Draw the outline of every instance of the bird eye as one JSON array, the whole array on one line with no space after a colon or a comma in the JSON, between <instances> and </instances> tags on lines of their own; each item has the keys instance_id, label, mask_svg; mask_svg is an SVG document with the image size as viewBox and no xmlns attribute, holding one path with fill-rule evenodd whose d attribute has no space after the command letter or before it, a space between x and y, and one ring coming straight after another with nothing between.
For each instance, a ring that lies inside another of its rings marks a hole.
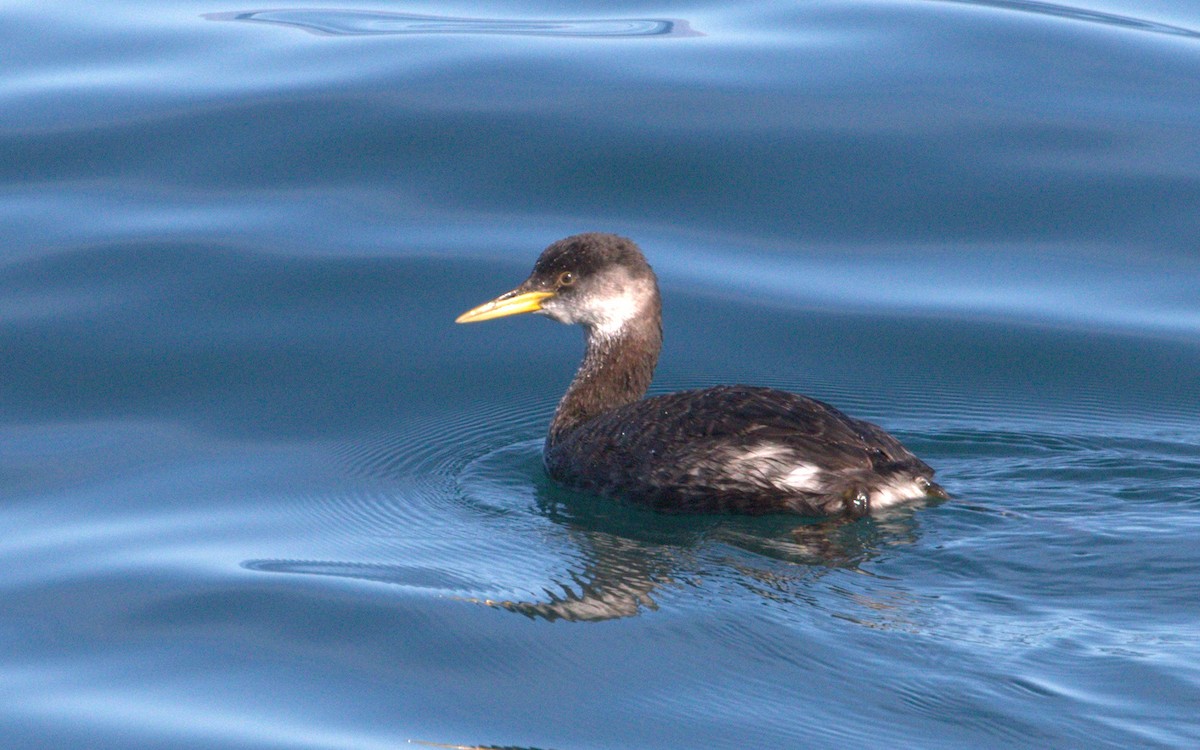
<instances>
[{"instance_id":1,"label":"bird eye","mask_svg":"<svg viewBox=\"0 0 1200 750\"><path fill-rule=\"evenodd\" d=\"M560 274L558 278L558 284L561 286L570 286L574 284L576 280L575 274L569 271L565 271Z\"/></svg>"}]
</instances>

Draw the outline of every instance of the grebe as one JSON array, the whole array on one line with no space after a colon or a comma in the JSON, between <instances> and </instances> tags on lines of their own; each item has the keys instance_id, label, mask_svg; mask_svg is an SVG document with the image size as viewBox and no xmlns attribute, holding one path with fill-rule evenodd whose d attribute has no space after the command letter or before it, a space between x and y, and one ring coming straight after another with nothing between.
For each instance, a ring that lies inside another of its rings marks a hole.
<instances>
[{"instance_id":1,"label":"grebe","mask_svg":"<svg viewBox=\"0 0 1200 750\"><path fill-rule=\"evenodd\" d=\"M535 311L563 323L584 326L587 351L551 422L543 449L544 468L555 481L570 488L623 498L666 512L765 514L769 513L861 517L874 510L925 497L948 497L932 479L934 471L878 426L851 417L820 401L775 389L733 385L645 398L662 345L661 304L656 277L639 248L629 239L609 234L586 233L556 241L543 251L529 277L518 287L457 317L458 324Z\"/></svg>"}]
</instances>

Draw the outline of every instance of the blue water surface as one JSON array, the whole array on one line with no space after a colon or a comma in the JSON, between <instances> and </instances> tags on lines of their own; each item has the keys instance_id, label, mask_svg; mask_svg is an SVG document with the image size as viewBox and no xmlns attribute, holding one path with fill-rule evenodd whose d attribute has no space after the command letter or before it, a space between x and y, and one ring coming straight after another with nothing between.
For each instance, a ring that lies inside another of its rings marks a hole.
<instances>
[{"instance_id":1,"label":"blue water surface","mask_svg":"<svg viewBox=\"0 0 1200 750\"><path fill-rule=\"evenodd\" d=\"M1197 748L1200 736L1200 7L1181 0L832 0L803 3L288 3L15 1L0 5L0 746L7 748L750 748ZM641 244L663 284L666 342L653 392L739 381L801 391L886 427L931 464L955 499L830 527L798 518L669 517L556 488L540 469L540 438L583 349L579 331L534 318L455 327L456 314L519 283L545 244L592 229L626 234Z\"/></svg>"}]
</instances>

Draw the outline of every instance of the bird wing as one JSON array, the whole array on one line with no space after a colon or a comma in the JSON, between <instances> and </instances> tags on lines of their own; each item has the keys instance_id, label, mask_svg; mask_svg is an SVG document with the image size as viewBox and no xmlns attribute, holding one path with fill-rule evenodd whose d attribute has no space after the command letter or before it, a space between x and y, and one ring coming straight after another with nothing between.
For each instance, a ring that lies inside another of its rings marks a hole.
<instances>
[{"instance_id":1,"label":"bird wing","mask_svg":"<svg viewBox=\"0 0 1200 750\"><path fill-rule=\"evenodd\" d=\"M774 389L739 386L722 386L657 396L629 404L602 415L578 428L589 435L584 441L629 455L661 456L663 452L690 456L718 445L723 449L769 445L784 446L820 461L864 466L915 461L915 457L882 429L870 423L852 418L828 404L800 395Z\"/></svg>"}]
</instances>

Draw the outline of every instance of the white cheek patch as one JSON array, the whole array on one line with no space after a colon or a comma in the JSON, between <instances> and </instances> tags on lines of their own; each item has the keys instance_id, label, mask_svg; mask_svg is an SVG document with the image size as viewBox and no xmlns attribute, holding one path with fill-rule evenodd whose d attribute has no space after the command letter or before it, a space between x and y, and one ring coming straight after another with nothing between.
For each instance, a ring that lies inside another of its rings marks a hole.
<instances>
[{"instance_id":1,"label":"white cheek patch","mask_svg":"<svg viewBox=\"0 0 1200 750\"><path fill-rule=\"evenodd\" d=\"M644 280L631 278L623 268L602 279L601 286L590 291L590 299L586 307L577 313L577 320L591 328L593 334L603 338L613 337L621 332L629 322L647 315L646 305L657 296L652 282L648 283Z\"/></svg>"},{"instance_id":2,"label":"white cheek patch","mask_svg":"<svg viewBox=\"0 0 1200 750\"><path fill-rule=\"evenodd\" d=\"M642 302L632 289L627 288L620 295L603 298L592 305L588 311L588 322L596 334L603 336L610 336L620 331L629 321L641 316Z\"/></svg>"}]
</instances>

